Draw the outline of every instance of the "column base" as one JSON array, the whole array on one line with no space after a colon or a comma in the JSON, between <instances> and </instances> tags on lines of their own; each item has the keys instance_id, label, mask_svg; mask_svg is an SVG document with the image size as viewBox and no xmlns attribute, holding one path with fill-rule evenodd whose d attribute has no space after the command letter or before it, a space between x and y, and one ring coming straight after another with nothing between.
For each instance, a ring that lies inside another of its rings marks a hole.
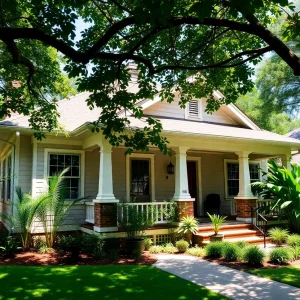
<instances>
[{"instance_id":1,"label":"column base","mask_svg":"<svg viewBox=\"0 0 300 300\"><path fill-rule=\"evenodd\" d=\"M195 198L185 199L179 199L177 200L173 198L174 201L177 202L178 202L178 209L179 217L179 221L181 221L183 217L188 216L194 216L194 204Z\"/></svg>"},{"instance_id":2,"label":"column base","mask_svg":"<svg viewBox=\"0 0 300 300\"><path fill-rule=\"evenodd\" d=\"M252 223L252 219L250 218L241 218L237 217L236 220L237 221L246 223L250 223L251 224Z\"/></svg>"},{"instance_id":3,"label":"column base","mask_svg":"<svg viewBox=\"0 0 300 300\"><path fill-rule=\"evenodd\" d=\"M111 232L118 231L118 227L103 227L95 226L94 225L93 230L96 232L100 233Z\"/></svg>"},{"instance_id":4,"label":"column base","mask_svg":"<svg viewBox=\"0 0 300 300\"><path fill-rule=\"evenodd\" d=\"M119 200L115 198L116 197L112 194L106 194L102 195L97 195L96 199L93 200L93 202L100 203L100 202L103 203L112 203L119 202Z\"/></svg>"},{"instance_id":5,"label":"column base","mask_svg":"<svg viewBox=\"0 0 300 300\"><path fill-rule=\"evenodd\" d=\"M236 220L238 221L242 221L247 223L251 223L252 222L251 215L251 206L254 210L255 209L257 205L256 201L257 202L258 197L252 196L246 197L248 196L238 196L234 198L236 200L237 212L237 216Z\"/></svg>"}]
</instances>

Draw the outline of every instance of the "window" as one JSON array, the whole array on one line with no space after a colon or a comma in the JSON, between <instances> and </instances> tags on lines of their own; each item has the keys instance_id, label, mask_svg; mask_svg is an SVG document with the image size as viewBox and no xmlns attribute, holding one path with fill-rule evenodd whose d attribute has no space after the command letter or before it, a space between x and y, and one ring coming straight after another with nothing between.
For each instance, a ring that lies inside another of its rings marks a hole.
<instances>
[{"instance_id":1,"label":"window","mask_svg":"<svg viewBox=\"0 0 300 300\"><path fill-rule=\"evenodd\" d=\"M1 196L3 200L10 200L11 196L11 191L12 187L11 183L12 177L12 157L10 154L7 158L2 161L2 167L1 172L2 176L2 194Z\"/></svg>"},{"instance_id":2,"label":"window","mask_svg":"<svg viewBox=\"0 0 300 300\"><path fill-rule=\"evenodd\" d=\"M66 192L66 196L65 194L66 199L78 199L80 194L80 154L63 154L49 153L49 161L48 176L50 177L63 171L64 169L69 168L68 172L64 176L66 177L65 182Z\"/></svg>"},{"instance_id":3,"label":"window","mask_svg":"<svg viewBox=\"0 0 300 300\"><path fill-rule=\"evenodd\" d=\"M227 187L227 196L232 197L238 196L237 195L239 191L239 166L238 162L228 162L226 163L227 175L227 183L226 181ZM260 178L259 163L256 163L252 162L254 163L249 163L250 179L251 183L255 182L260 181Z\"/></svg>"},{"instance_id":4,"label":"window","mask_svg":"<svg viewBox=\"0 0 300 300\"><path fill-rule=\"evenodd\" d=\"M202 118L202 101L197 99L195 100L190 100L188 104L186 106L186 111L185 115L186 119L196 119L201 120Z\"/></svg>"}]
</instances>

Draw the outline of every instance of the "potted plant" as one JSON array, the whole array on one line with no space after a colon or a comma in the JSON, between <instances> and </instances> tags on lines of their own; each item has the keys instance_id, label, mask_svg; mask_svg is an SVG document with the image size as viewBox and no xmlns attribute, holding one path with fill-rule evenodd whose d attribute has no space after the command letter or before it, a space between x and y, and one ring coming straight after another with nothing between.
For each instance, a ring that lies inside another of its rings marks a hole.
<instances>
[{"instance_id":1,"label":"potted plant","mask_svg":"<svg viewBox=\"0 0 300 300\"><path fill-rule=\"evenodd\" d=\"M184 216L179 224L178 231L178 232L186 235L186 239L189 244L191 244L192 238L192 234L196 234L198 231L198 227L199 223L198 222L195 218L194 216Z\"/></svg>"},{"instance_id":2,"label":"potted plant","mask_svg":"<svg viewBox=\"0 0 300 300\"><path fill-rule=\"evenodd\" d=\"M125 232L127 237L126 242L127 253L131 255L137 255L137 253L142 253L144 246L144 231L148 228L154 225L154 222L152 216L152 210L150 209L142 211L143 210L139 210L137 206L124 203L120 204L122 208L122 214L119 218L119 224Z\"/></svg>"},{"instance_id":3,"label":"potted plant","mask_svg":"<svg viewBox=\"0 0 300 300\"><path fill-rule=\"evenodd\" d=\"M211 242L219 241L223 241L224 237L224 234L219 234L220 226L225 222L226 218L226 216L222 216L214 214L215 215L212 215L207 212L208 215L212 223L215 234L209 237Z\"/></svg>"}]
</instances>

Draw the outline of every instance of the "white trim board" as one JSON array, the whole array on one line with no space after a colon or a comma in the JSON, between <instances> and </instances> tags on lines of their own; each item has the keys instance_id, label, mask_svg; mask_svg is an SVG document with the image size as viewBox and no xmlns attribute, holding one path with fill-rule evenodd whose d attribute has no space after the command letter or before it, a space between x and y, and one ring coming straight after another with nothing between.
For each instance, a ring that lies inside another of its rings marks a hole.
<instances>
[{"instance_id":1,"label":"white trim board","mask_svg":"<svg viewBox=\"0 0 300 300\"><path fill-rule=\"evenodd\" d=\"M150 177L151 201L154 202L155 200L155 175L154 160L155 154L134 153L131 154L131 155L127 155L126 158L126 198L127 202L130 202L130 185L131 171L130 158L150 159Z\"/></svg>"}]
</instances>

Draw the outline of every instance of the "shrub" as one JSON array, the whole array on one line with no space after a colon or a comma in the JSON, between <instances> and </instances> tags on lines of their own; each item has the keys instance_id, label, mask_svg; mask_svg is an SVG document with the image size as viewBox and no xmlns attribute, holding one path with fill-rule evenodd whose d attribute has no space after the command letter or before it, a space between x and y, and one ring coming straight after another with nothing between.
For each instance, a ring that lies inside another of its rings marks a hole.
<instances>
[{"instance_id":1,"label":"shrub","mask_svg":"<svg viewBox=\"0 0 300 300\"><path fill-rule=\"evenodd\" d=\"M208 244L205 249L206 253L206 256L209 258L218 258L222 257L222 254L224 243L220 242L213 242Z\"/></svg>"},{"instance_id":2,"label":"shrub","mask_svg":"<svg viewBox=\"0 0 300 300\"><path fill-rule=\"evenodd\" d=\"M4 253L5 257L10 258L14 258L17 252L22 248L17 245L19 244L18 242L14 237L10 236L9 235L6 239L5 238L1 247L0 245L0 250L4 251Z\"/></svg>"},{"instance_id":3,"label":"shrub","mask_svg":"<svg viewBox=\"0 0 300 300\"><path fill-rule=\"evenodd\" d=\"M104 255L104 250L103 250L105 242L104 237L103 235L94 233L92 234L88 234L84 235L83 240L82 247L82 251L91 256L97 259L103 257Z\"/></svg>"},{"instance_id":4,"label":"shrub","mask_svg":"<svg viewBox=\"0 0 300 300\"><path fill-rule=\"evenodd\" d=\"M108 250L107 254L108 258L112 260L113 261L115 261L119 259L120 255L120 249L118 248L113 248L109 250Z\"/></svg>"},{"instance_id":5,"label":"shrub","mask_svg":"<svg viewBox=\"0 0 300 300\"><path fill-rule=\"evenodd\" d=\"M178 251L177 250L177 249L172 243L168 243L164 245L163 244L162 249L163 253L173 254Z\"/></svg>"},{"instance_id":6,"label":"shrub","mask_svg":"<svg viewBox=\"0 0 300 300\"><path fill-rule=\"evenodd\" d=\"M151 238L145 238L144 240L144 244L145 250L147 250L148 251L151 246L153 243L153 242Z\"/></svg>"},{"instance_id":7,"label":"shrub","mask_svg":"<svg viewBox=\"0 0 300 300\"><path fill-rule=\"evenodd\" d=\"M219 233L220 227L225 221L227 217L225 215L224 217L219 215L213 214L215 215L212 215L207 212L207 214L209 217L212 223L215 234L216 236Z\"/></svg>"},{"instance_id":8,"label":"shrub","mask_svg":"<svg viewBox=\"0 0 300 300\"><path fill-rule=\"evenodd\" d=\"M191 243L192 235L192 234L196 234L198 231L198 227L199 223L198 222L195 218L194 216L184 216L179 224L178 231L178 233L186 234L186 238L189 243Z\"/></svg>"},{"instance_id":9,"label":"shrub","mask_svg":"<svg viewBox=\"0 0 300 300\"><path fill-rule=\"evenodd\" d=\"M180 253L182 253L186 252L187 248L188 250L189 245L190 244L186 241L182 239L176 242L176 247Z\"/></svg>"},{"instance_id":10,"label":"shrub","mask_svg":"<svg viewBox=\"0 0 300 300\"><path fill-rule=\"evenodd\" d=\"M78 235L61 236L58 242L57 248L64 253L66 253L70 255L70 256L73 260L77 260L79 257L82 247L82 235L76 234Z\"/></svg>"},{"instance_id":11,"label":"shrub","mask_svg":"<svg viewBox=\"0 0 300 300\"><path fill-rule=\"evenodd\" d=\"M53 252L54 250L54 249L49 247L45 244L46 245L42 245L38 250L38 252L42 254L49 253Z\"/></svg>"},{"instance_id":12,"label":"shrub","mask_svg":"<svg viewBox=\"0 0 300 300\"><path fill-rule=\"evenodd\" d=\"M263 262L266 255L265 256L265 252L256 245L252 245L245 248L243 254L243 260L247 262L248 264L253 265L261 265Z\"/></svg>"},{"instance_id":13,"label":"shrub","mask_svg":"<svg viewBox=\"0 0 300 300\"><path fill-rule=\"evenodd\" d=\"M270 256L270 260L272 263L279 264L285 264L291 260L292 260L293 256L291 250L288 248L275 248L273 249L272 249L269 256Z\"/></svg>"},{"instance_id":14,"label":"shrub","mask_svg":"<svg viewBox=\"0 0 300 300\"><path fill-rule=\"evenodd\" d=\"M268 231L268 233L272 241L273 242L277 245L279 246L286 242L287 238L288 238L289 232L285 229L280 228L278 227L274 227Z\"/></svg>"},{"instance_id":15,"label":"shrub","mask_svg":"<svg viewBox=\"0 0 300 300\"><path fill-rule=\"evenodd\" d=\"M241 249L237 244L231 243L224 243L223 247L223 251L222 254L224 258L224 260L229 262L233 261L237 261L241 255Z\"/></svg>"},{"instance_id":16,"label":"shrub","mask_svg":"<svg viewBox=\"0 0 300 300\"><path fill-rule=\"evenodd\" d=\"M300 258L300 246L296 245L297 246L290 247L291 252L293 260L296 260Z\"/></svg>"},{"instance_id":17,"label":"shrub","mask_svg":"<svg viewBox=\"0 0 300 300\"><path fill-rule=\"evenodd\" d=\"M241 240L236 242L235 241L235 245L236 245L241 249L243 249L249 246L249 243L245 242L247 241Z\"/></svg>"},{"instance_id":18,"label":"shrub","mask_svg":"<svg viewBox=\"0 0 300 300\"><path fill-rule=\"evenodd\" d=\"M198 246L192 248L188 248L186 252L186 253L193 256L201 257L205 256L205 250L204 248L196 247Z\"/></svg>"},{"instance_id":19,"label":"shrub","mask_svg":"<svg viewBox=\"0 0 300 300\"><path fill-rule=\"evenodd\" d=\"M300 235L296 234L291 234L293 235L289 235L287 239L287 244L292 247L299 246L300 248Z\"/></svg>"},{"instance_id":20,"label":"shrub","mask_svg":"<svg viewBox=\"0 0 300 300\"><path fill-rule=\"evenodd\" d=\"M149 249L149 252L153 254L162 253L163 253L163 246L157 245L153 245L155 246L151 246Z\"/></svg>"},{"instance_id":21,"label":"shrub","mask_svg":"<svg viewBox=\"0 0 300 300\"><path fill-rule=\"evenodd\" d=\"M39 236L38 236L34 238L33 243L35 251L39 252L40 249L46 245L45 241Z\"/></svg>"}]
</instances>

